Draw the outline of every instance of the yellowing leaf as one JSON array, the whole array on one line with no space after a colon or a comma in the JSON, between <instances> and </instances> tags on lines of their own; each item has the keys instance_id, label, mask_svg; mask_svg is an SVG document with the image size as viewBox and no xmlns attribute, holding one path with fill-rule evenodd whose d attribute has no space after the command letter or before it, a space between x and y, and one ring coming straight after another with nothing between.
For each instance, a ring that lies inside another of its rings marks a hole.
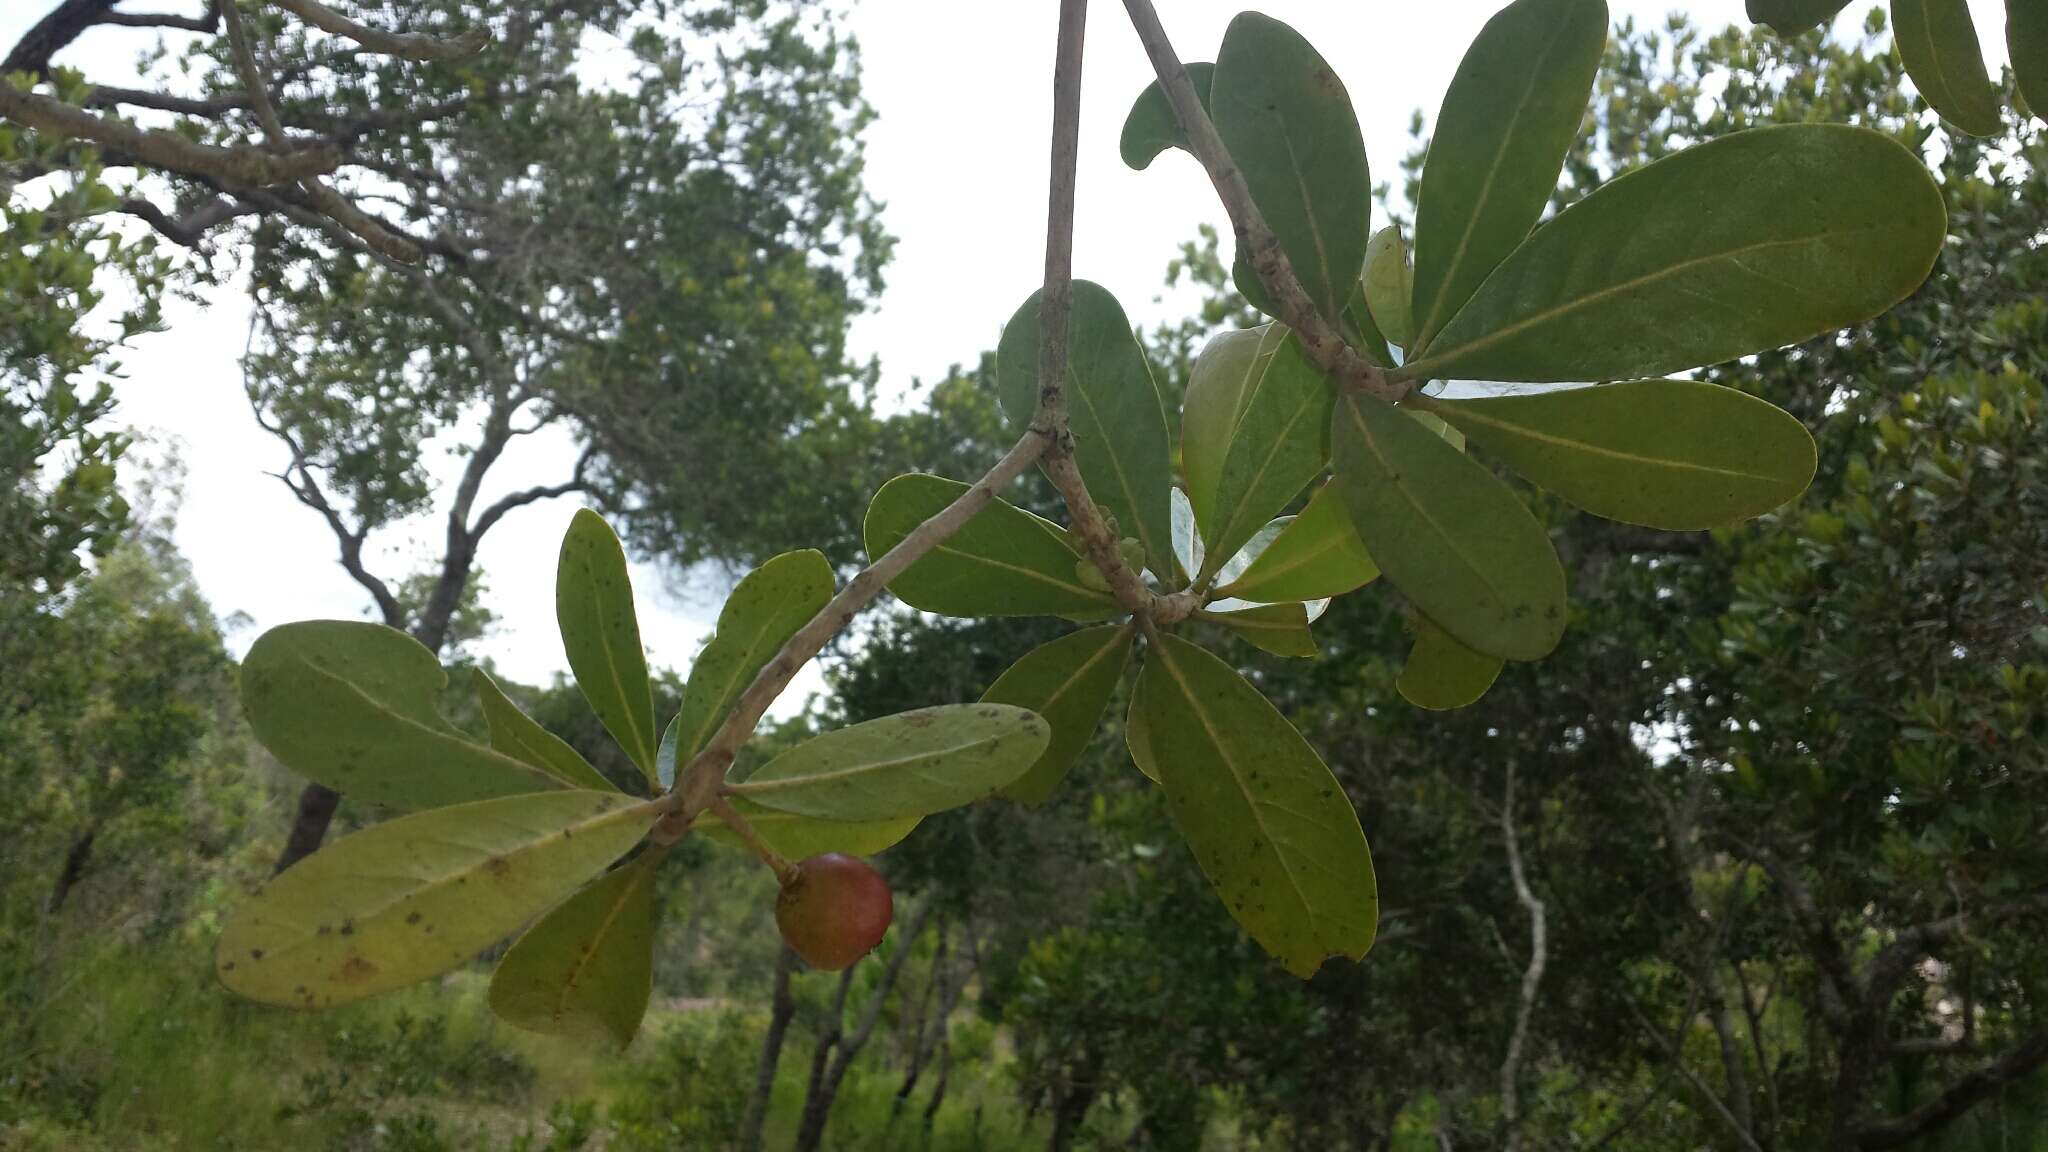
<instances>
[{"instance_id":1,"label":"yellowing leaf","mask_svg":"<svg viewBox=\"0 0 2048 1152\"><path fill-rule=\"evenodd\" d=\"M774 758L742 781L726 785L729 791L768 808L825 819L847 821L883 821L947 810L983 798L1020 777L1045 751L1051 734L1045 720L1025 709L999 704L933 706L830 731Z\"/></svg>"},{"instance_id":2,"label":"yellowing leaf","mask_svg":"<svg viewBox=\"0 0 2048 1152\"><path fill-rule=\"evenodd\" d=\"M216 967L225 986L250 999L292 1007L321 1007L343 1003L410 984L457 967L564 898L638 843L662 813L655 802L593 791L560 791L474 802L401 817L336 841L274 878L263 890L235 910L217 944Z\"/></svg>"},{"instance_id":3,"label":"yellowing leaf","mask_svg":"<svg viewBox=\"0 0 2048 1152\"><path fill-rule=\"evenodd\" d=\"M510 947L493 975L488 1000L494 1013L511 1024L530 1031L612 1041L620 1050L630 1045L645 1012L651 991L654 935L654 885L660 853L649 851L593 882L540 919Z\"/></svg>"},{"instance_id":4,"label":"yellowing leaf","mask_svg":"<svg viewBox=\"0 0 2048 1152\"><path fill-rule=\"evenodd\" d=\"M562 787L556 775L468 740L440 715L435 704L446 685L446 673L435 656L407 634L380 625L350 621L304 621L269 629L251 648L241 669L241 698L255 735L288 768L363 803L403 809L427 808L485 798L546 791Z\"/></svg>"},{"instance_id":5,"label":"yellowing leaf","mask_svg":"<svg viewBox=\"0 0 2048 1152\"><path fill-rule=\"evenodd\" d=\"M1113 597L1080 581L1075 564L1083 558L1058 525L997 499L973 517L959 531L910 566L889 585L891 591L913 608L950 616L1052 615L1078 618L1106 615L1116 609ZM865 522L866 546L871 559L882 556L929 517L944 509L970 486L934 476L913 473L891 479L873 498Z\"/></svg>"},{"instance_id":6,"label":"yellowing leaf","mask_svg":"<svg viewBox=\"0 0 2048 1152\"><path fill-rule=\"evenodd\" d=\"M586 508L575 513L560 550L556 592L557 617L567 659L582 694L605 727L652 784L655 780L656 727L651 690L623 547L603 518Z\"/></svg>"},{"instance_id":7,"label":"yellowing leaf","mask_svg":"<svg viewBox=\"0 0 2048 1152\"><path fill-rule=\"evenodd\" d=\"M615 791L619 789L564 741L530 718L514 704L481 668L474 672L480 706L488 724L493 748L552 775L571 787Z\"/></svg>"}]
</instances>

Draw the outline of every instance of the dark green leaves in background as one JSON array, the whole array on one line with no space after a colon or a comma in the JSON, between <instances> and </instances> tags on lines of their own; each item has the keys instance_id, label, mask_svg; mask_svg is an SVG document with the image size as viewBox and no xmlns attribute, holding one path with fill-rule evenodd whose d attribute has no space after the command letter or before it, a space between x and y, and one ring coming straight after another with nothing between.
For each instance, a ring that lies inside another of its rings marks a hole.
<instances>
[{"instance_id":1,"label":"dark green leaves in background","mask_svg":"<svg viewBox=\"0 0 2048 1152\"><path fill-rule=\"evenodd\" d=\"M576 513L560 549L557 582L557 615L565 653L580 690L602 723L651 783L656 780L657 733L650 680L640 638L624 550L611 528L595 513L583 508Z\"/></svg>"},{"instance_id":2,"label":"dark green leaves in background","mask_svg":"<svg viewBox=\"0 0 2048 1152\"><path fill-rule=\"evenodd\" d=\"M716 630L691 668L672 737L665 732L658 767L662 786L671 785L674 771L701 751L747 686L787 640L829 602L835 590L834 574L823 554L811 549L774 556L741 580L722 607Z\"/></svg>"},{"instance_id":3,"label":"dark green leaves in background","mask_svg":"<svg viewBox=\"0 0 2048 1152\"><path fill-rule=\"evenodd\" d=\"M1338 491L1374 561L1401 592L1465 644L1491 654L1519 660L1537 660L1555 648L1565 625L1564 576L1547 534L1520 499L1482 465L1463 454L1407 412L1366 396L1347 395L1338 402L1333 434L1333 469Z\"/></svg>"},{"instance_id":4,"label":"dark green leaves in background","mask_svg":"<svg viewBox=\"0 0 2048 1152\"><path fill-rule=\"evenodd\" d=\"M728 785L730 792L768 808L829 820L882 821L929 814L973 802L1015 781L1043 755L1051 735L1046 721L1025 709L1001 704L981 703L927 708L857 724L818 736L768 762L742 781Z\"/></svg>"},{"instance_id":5,"label":"dark green leaves in background","mask_svg":"<svg viewBox=\"0 0 2048 1152\"><path fill-rule=\"evenodd\" d=\"M1128 661L1136 629L1127 625L1109 625L1078 631L1038 647L1007 669L982 696L982 702L1012 705L1037 713L1050 726L1050 739L1043 752L1023 775L1003 788L1005 796L1027 803L1041 803L1049 798L1091 740Z\"/></svg>"},{"instance_id":6,"label":"dark green leaves in background","mask_svg":"<svg viewBox=\"0 0 2048 1152\"><path fill-rule=\"evenodd\" d=\"M1525 478L1600 517L1669 530L1698 530L1737 522L1777 508L1804 491L1816 468L1814 441L1799 420L1769 404L1731 388L1696 381L1648 380L1493 398L1434 402L1430 408Z\"/></svg>"},{"instance_id":7,"label":"dark green leaves in background","mask_svg":"<svg viewBox=\"0 0 2048 1152\"><path fill-rule=\"evenodd\" d=\"M364 803L409 810L561 788L557 773L471 742L440 715L435 704L446 685L446 673L435 656L407 634L380 625L349 621L303 621L272 628L253 644L241 668L242 700L252 728L272 754L294 771Z\"/></svg>"},{"instance_id":8,"label":"dark green leaves in background","mask_svg":"<svg viewBox=\"0 0 2048 1152\"><path fill-rule=\"evenodd\" d=\"M1182 458L1197 527L1206 549L1203 577L1215 572L1323 471L1329 455L1328 434L1332 392L1324 376L1304 357L1297 339L1283 325L1269 324L1258 328L1220 333L1203 350L1191 371L1182 418Z\"/></svg>"},{"instance_id":9,"label":"dark green leaves in background","mask_svg":"<svg viewBox=\"0 0 2048 1152\"><path fill-rule=\"evenodd\" d=\"M1940 193L1918 159L1892 139L1866 129L1831 124L1754 128L1676 153L1604 185L1548 223L1507 258L1402 376L1517 381L1587 381L1646 377L1718 362L1803 339L1877 315L1910 293L1924 279L1943 243L1947 218Z\"/></svg>"},{"instance_id":10,"label":"dark green leaves in background","mask_svg":"<svg viewBox=\"0 0 2048 1152\"><path fill-rule=\"evenodd\" d=\"M510 947L494 973L488 993L493 1012L513 1025L532 1031L582 1038L607 1039L621 1050L631 1043L645 1012L652 988L654 936L654 886L660 855L649 851L591 883L540 919Z\"/></svg>"},{"instance_id":11,"label":"dark green leaves in background","mask_svg":"<svg viewBox=\"0 0 2048 1152\"><path fill-rule=\"evenodd\" d=\"M1526 239L1556 187L1563 158L1578 136L1606 38L1607 12L1604 0L1517 0L1490 19L1463 58L1442 105L1423 172L1416 218L1414 313L1422 348L1452 318L1498 265ZM1393 343L1410 346L1389 331Z\"/></svg>"},{"instance_id":12,"label":"dark green leaves in background","mask_svg":"<svg viewBox=\"0 0 2048 1152\"><path fill-rule=\"evenodd\" d=\"M1195 645L1168 634L1147 656L1133 708L1142 709L1145 757L1165 791L1174 818L1204 872L1239 925L1297 976L1309 978L1329 956L1362 957L1374 941L1378 908L1371 857L1354 808L1322 760L1285 718L1230 666Z\"/></svg>"},{"instance_id":13,"label":"dark green leaves in background","mask_svg":"<svg viewBox=\"0 0 2048 1152\"><path fill-rule=\"evenodd\" d=\"M460 966L566 896L637 844L661 814L653 803L610 792L557 791L451 806L392 820L334 842L275 878L259 894L238 908L217 943L216 968L227 987L254 1000L294 1007L324 1007L391 990Z\"/></svg>"},{"instance_id":14,"label":"dark green leaves in background","mask_svg":"<svg viewBox=\"0 0 2048 1152\"><path fill-rule=\"evenodd\" d=\"M1082 557L1059 525L997 499L971 519L961 530L910 566L888 586L894 594L915 609L961 617L1035 615L1098 617L1116 609L1113 597L1082 582L1075 571ZM930 516L940 512L970 486L924 473L890 479L875 495L864 523L865 541L870 560L881 557Z\"/></svg>"},{"instance_id":15,"label":"dark green leaves in background","mask_svg":"<svg viewBox=\"0 0 2048 1152\"><path fill-rule=\"evenodd\" d=\"M2004 97L2001 84L1989 72L1967 0L1891 0L1890 23L1899 57L1922 97L1952 127L1975 137L1997 135L2003 124ZM2006 39L2024 113L2040 118L2048 98L2048 6L2037 0L2006 0ZM1801 34L1833 19L1846 5L1846 0L1747 0L1748 17L1786 36Z\"/></svg>"},{"instance_id":16,"label":"dark green leaves in background","mask_svg":"<svg viewBox=\"0 0 2048 1152\"><path fill-rule=\"evenodd\" d=\"M1074 458L1096 502L1114 518L1122 536L1139 540L1148 565L1168 586L1179 587L1171 547L1168 496L1171 480L1171 446L1163 403L1142 348L1119 302L1100 285L1074 280L1065 399L1074 441ZM1003 331L998 351L998 391L1012 429L1021 434L1035 416L1039 400L1039 294L1035 293L1014 314Z\"/></svg>"},{"instance_id":17,"label":"dark green leaves in background","mask_svg":"<svg viewBox=\"0 0 2048 1152\"><path fill-rule=\"evenodd\" d=\"M1311 300L1332 323L1340 316L1361 269L1370 228L1371 188L1362 135L1343 83L1319 53L1291 27L1256 12L1238 15L1227 28L1210 87L1211 112L1220 137L1243 174L1253 198ZM1246 253L1239 253L1239 283L1244 285Z\"/></svg>"}]
</instances>

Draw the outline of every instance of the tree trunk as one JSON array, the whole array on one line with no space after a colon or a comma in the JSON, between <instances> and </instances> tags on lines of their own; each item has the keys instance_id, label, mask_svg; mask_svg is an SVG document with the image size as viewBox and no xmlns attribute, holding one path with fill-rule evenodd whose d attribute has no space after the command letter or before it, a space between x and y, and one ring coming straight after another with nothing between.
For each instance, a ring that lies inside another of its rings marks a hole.
<instances>
[{"instance_id":1,"label":"tree trunk","mask_svg":"<svg viewBox=\"0 0 2048 1152\"><path fill-rule=\"evenodd\" d=\"M60 912L70 893L81 877L90 860L99 826L95 823L87 828L72 844L66 854L63 866L54 885L47 902L47 912L52 915Z\"/></svg>"},{"instance_id":2,"label":"tree trunk","mask_svg":"<svg viewBox=\"0 0 2048 1152\"><path fill-rule=\"evenodd\" d=\"M300 793L295 817L284 848L272 872L279 874L320 848L341 800L339 792L318 783L308 783ZM438 656L444 644L450 615L428 616L412 632L413 637ZM452 571L445 563L439 586L455 581L457 600L468 578L470 565L466 558L459 572ZM386 626L400 628L404 621L391 619L387 611ZM438 585L434 603L441 599ZM465 555L473 556L473 547Z\"/></svg>"},{"instance_id":3,"label":"tree trunk","mask_svg":"<svg viewBox=\"0 0 2048 1152\"><path fill-rule=\"evenodd\" d=\"M770 1021L757 1067L756 1080L737 1144L741 1152L759 1152L766 1114L770 1106L780 1057L795 1007L791 989L791 979L797 960L796 953L785 944L779 951L775 972Z\"/></svg>"},{"instance_id":4,"label":"tree trunk","mask_svg":"<svg viewBox=\"0 0 2048 1152\"><path fill-rule=\"evenodd\" d=\"M1099 1074L1098 1061L1092 1060L1079 1069L1080 1073L1059 1095L1054 1106L1054 1125L1049 1144L1049 1152L1069 1152L1096 1097Z\"/></svg>"},{"instance_id":5,"label":"tree trunk","mask_svg":"<svg viewBox=\"0 0 2048 1152\"><path fill-rule=\"evenodd\" d=\"M935 901L927 898L900 929L894 948L852 1034L842 1032L844 1007L854 968L848 967L834 1001L833 1013L814 1056L809 1089L794 1152L815 1152L821 1143L826 1120L847 1071L870 1038L884 1007L929 919Z\"/></svg>"},{"instance_id":6,"label":"tree trunk","mask_svg":"<svg viewBox=\"0 0 2048 1152\"><path fill-rule=\"evenodd\" d=\"M849 966L842 975L826 1020L822 1022L813 1052L805 1099L795 1144L796 1152L813 1152L821 1140L826 1117L829 1113L831 1101L825 1089L833 1053L840 1043L843 1032L843 1015L855 968Z\"/></svg>"}]
</instances>

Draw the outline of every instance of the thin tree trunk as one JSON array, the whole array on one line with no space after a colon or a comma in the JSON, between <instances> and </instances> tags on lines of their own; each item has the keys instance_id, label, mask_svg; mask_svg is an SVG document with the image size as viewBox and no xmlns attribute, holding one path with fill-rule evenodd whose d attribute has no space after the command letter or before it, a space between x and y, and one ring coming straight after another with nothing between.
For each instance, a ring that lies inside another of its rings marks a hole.
<instances>
[{"instance_id":1,"label":"thin tree trunk","mask_svg":"<svg viewBox=\"0 0 2048 1152\"><path fill-rule=\"evenodd\" d=\"M833 1036L829 1050L822 1042L813 1063L811 1084L795 1146L796 1152L814 1152L819 1147L832 1104L850 1066L871 1037L885 1005L929 920L935 901L927 897L900 930L894 948L852 1034L841 1032L845 999L854 968L848 968L834 1003L834 1019L827 1024Z\"/></svg>"},{"instance_id":2,"label":"thin tree trunk","mask_svg":"<svg viewBox=\"0 0 2048 1152\"><path fill-rule=\"evenodd\" d=\"M99 828L96 822L86 829L72 844L66 854L63 866L56 880L47 902L47 912L52 915L60 912L70 893L82 876L90 860Z\"/></svg>"},{"instance_id":3,"label":"thin tree trunk","mask_svg":"<svg viewBox=\"0 0 2048 1152\"><path fill-rule=\"evenodd\" d=\"M743 1122L737 1145L741 1152L758 1152L766 1115L770 1106L780 1058L795 1007L791 989L791 980L797 961L796 953L785 944L780 949L776 964L770 1021L757 1067L755 1086Z\"/></svg>"},{"instance_id":4,"label":"thin tree trunk","mask_svg":"<svg viewBox=\"0 0 2048 1152\"><path fill-rule=\"evenodd\" d=\"M948 1089L951 1063L950 1039L941 1042L937 1056L938 1072L934 1082L932 1094L923 1112L922 1123L928 1144L935 1124L936 1117L940 1110Z\"/></svg>"}]
</instances>

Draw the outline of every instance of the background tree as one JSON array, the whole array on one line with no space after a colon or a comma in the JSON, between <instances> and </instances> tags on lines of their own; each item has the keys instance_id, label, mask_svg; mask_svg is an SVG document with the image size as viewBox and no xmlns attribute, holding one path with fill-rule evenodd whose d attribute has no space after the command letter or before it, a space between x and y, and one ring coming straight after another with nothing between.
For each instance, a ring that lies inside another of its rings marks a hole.
<instances>
[{"instance_id":1,"label":"background tree","mask_svg":"<svg viewBox=\"0 0 2048 1152\"><path fill-rule=\"evenodd\" d=\"M441 235L449 245L413 268L285 220L258 227L253 265L259 328L245 363L251 405L292 454L284 482L334 530L344 568L368 591L382 620L439 651L472 580L480 540L519 506L573 492L610 511L678 566L707 558L744 560L823 537L845 557L874 434L861 373L844 352L844 325L877 287L887 245L861 187L859 63L822 8L753 3L677 11L667 23L644 22L664 9L618 5L561 13L514 43L413 78L417 89L467 101L466 112L366 152L365 162L392 183L390 212L407 228ZM481 500L486 476L516 439L556 425L569 429L582 454L562 480ZM374 532L437 508L445 508L446 540L430 570L405 579L372 571L365 547ZM331 789L309 785L279 868L318 846L337 799ZM389 79L373 71L283 102L368 107ZM589 35L624 35L632 51L621 75L585 83ZM463 469L452 494L437 494L427 472L428 442L458 437Z\"/></svg>"}]
</instances>

